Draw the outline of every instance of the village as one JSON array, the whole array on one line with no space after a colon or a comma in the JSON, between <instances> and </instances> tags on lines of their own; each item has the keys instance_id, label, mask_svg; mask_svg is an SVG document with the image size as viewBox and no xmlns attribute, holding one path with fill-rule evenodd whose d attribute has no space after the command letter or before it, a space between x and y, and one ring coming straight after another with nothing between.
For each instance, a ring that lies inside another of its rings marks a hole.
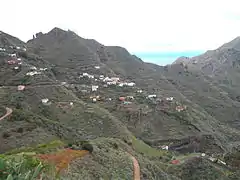
<instances>
[{"instance_id":1,"label":"village","mask_svg":"<svg viewBox=\"0 0 240 180\"><path fill-rule=\"evenodd\" d=\"M89 93L89 98L93 103L97 103L99 101L107 101L118 100L121 104L125 105L129 105L134 103L134 96L130 95L125 95L117 97L107 98L103 99L98 93L99 89L103 88L104 89L114 86L120 88L131 88L133 93L140 94L145 97L145 98L154 102L175 102L176 106L175 107L175 111L180 112L185 110L188 108L184 105L182 105L175 100L174 97L159 97L155 94L149 94L143 90L138 88L135 83L128 80L123 80L118 77L109 77L102 74L98 75L94 74L91 74L87 72L83 72L79 77L79 79L88 79L91 85L82 84L78 84L74 86L81 86L86 88L82 89L82 93ZM39 68L24 62L22 58L17 56L17 52L13 53L9 53L7 62L8 66L14 70L20 70L22 66L25 66L30 70L24 75L32 77L43 74L49 68L44 67ZM31 85L20 84L16 87L18 91L23 91L31 87ZM24 52L28 51L23 47L18 47L9 46L9 50L19 50ZM50 105L51 103L50 97L47 97L41 100L42 104L46 105ZM75 85L73 84L68 84L68 82L59 82L59 86L72 87ZM0 52L7 52L6 47L0 48ZM98 70L102 68L97 65L93 65L94 69ZM69 104L73 105L73 102L69 102ZM55 86L57 85L52 85ZM5 86L1 87L2 88Z\"/></svg>"},{"instance_id":2,"label":"village","mask_svg":"<svg viewBox=\"0 0 240 180\"><path fill-rule=\"evenodd\" d=\"M156 104L160 107L159 110L172 110L178 113L182 112L187 110L187 106L177 101L176 97L160 95L149 93L142 89L137 87L136 83L132 81L118 77L110 77L103 74L92 74L88 72L82 72L78 78L81 80L85 80L89 83L83 84L72 84L64 81L60 82L56 79L56 84L46 86L63 86L67 88L71 88L80 87L81 93L88 97L90 103L110 102L114 101L123 106L124 107L128 107L137 103L135 96L139 96L143 97L147 101ZM14 53L8 53L8 48L4 47L0 47L0 52L4 53L8 57L6 62L9 69L10 67L13 71L17 71L21 70L21 67L24 66L28 68L28 72L24 75L33 78L36 76L44 74L45 71L49 71L47 67L38 67L31 65L24 61L23 57L19 57L17 51L21 51L25 52L28 50L24 47L18 47L9 46L10 52L15 51ZM117 89L129 88L131 93L122 93L122 95L117 97L103 96L101 95L100 91L108 89L109 88L119 88ZM207 155L201 152L200 157L206 158L210 161L216 163L225 165L227 164L219 159ZM57 106L61 108L70 107L70 108L74 106L74 101L66 102L57 102ZM16 88L17 91L25 91L33 85L19 84ZM51 97L44 97L46 98L41 99L41 103L45 106L49 106L52 104ZM169 149L169 145L162 145L157 148L168 151ZM94 70L101 70L101 66L97 65L93 65ZM180 162L173 159L172 164L177 164ZM8 88L8 86L0 86L0 88Z\"/></svg>"}]
</instances>

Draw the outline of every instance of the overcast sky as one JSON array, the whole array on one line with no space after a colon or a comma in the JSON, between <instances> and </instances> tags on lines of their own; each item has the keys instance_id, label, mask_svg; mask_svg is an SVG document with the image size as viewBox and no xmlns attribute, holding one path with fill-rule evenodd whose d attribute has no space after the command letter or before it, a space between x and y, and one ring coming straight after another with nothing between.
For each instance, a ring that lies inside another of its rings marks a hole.
<instances>
[{"instance_id":1,"label":"overcast sky","mask_svg":"<svg viewBox=\"0 0 240 180\"><path fill-rule=\"evenodd\" d=\"M45 33L55 27L59 27L63 29L69 29L74 31L82 37L95 39L101 43L107 45L118 45L127 48L130 52L138 55L146 61L151 61L160 64L170 63L177 57L182 55L193 56L201 53L209 49L214 49L240 35L240 0L117 0L20 0L1 0L0 4L1 8L1 13L0 30L18 37L22 40L26 41L31 38L34 33L41 31Z\"/></svg>"}]
</instances>

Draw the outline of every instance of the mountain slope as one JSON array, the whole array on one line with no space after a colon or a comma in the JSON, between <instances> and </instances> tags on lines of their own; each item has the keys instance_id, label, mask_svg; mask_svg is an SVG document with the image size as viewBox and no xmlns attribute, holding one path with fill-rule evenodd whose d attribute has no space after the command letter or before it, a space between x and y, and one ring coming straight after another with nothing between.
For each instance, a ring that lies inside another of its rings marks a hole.
<instances>
[{"instance_id":1,"label":"mountain slope","mask_svg":"<svg viewBox=\"0 0 240 180\"><path fill-rule=\"evenodd\" d=\"M108 178L114 171L110 161L117 161L120 168L125 166L126 161L125 151L133 153L140 163L142 178L148 178L177 179L186 175L180 175L168 168L170 160L182 153L187 159L197 154L186 155L185 153L203 152L210 155L217 154L220 158L225 153L230 151L239 144L239 127L235 125L234 119L238 119L239 102L227 93L234 92L238 88L224 88L216 83L216 79L212 78L218 71L211 71L211 78L208 71L200 71L194 63L187 66L183 63L163 67L144 62L136 56L132 55L124 48L115 46L105 46L94 40L84 39L71 31L66 31L55 28L46 34L37 33L35 38L25 43L4 33L5 44L1 45L7 49L1 52L0 60L1 64L0 75L0 94L1 108L10 107L14 110L12 117L6 121L2 121L0 128L2 135L0 140L5 143L0 145L0 151L4 152L24 146L31 146L41 143L58 139L77 142L88 141L94 144L93 156L74 162L70 176L74 175L79 167L85 166L81 162L90 163L86 170L90 178L101 178L106 170ZM105 83L101 77L119 77L119 84L134 82L135 85L128 86L112 85ZM230 56L225 57L225 49L207 54L214 54L227 59L240 57L237 50L233 49L229 51ZM201 161L199 166L216 167L207 161ZM8 60L14 60L21 58L21 64L9 64ZM216 59L217 67L229 68L221 65L228 61L223 60L219 64ZM159 149L163 145L169 145L169 152ZM207 62L210 60L202 55L199 61ZM17 85L25 85L25 90L18 90ZM123 163L116 157L118 152L123 159ZM124 168L124 173L128 174L128 180L130 175L128 170ZM92 90L93 86L98 86L97 92ZM34 75L26 75L31 72L39 72ZM125 101L121 101L118 97L126 97ZM156 95L156 98L148 98L149 95ZM221 171L226 172L226 167L221 167ZM92 169L98 169L99 174L95 173ZM9 55L17 53L15 58ZM118 178L123 172L118 171ZM188 172L181 168L177 170ZM93 102L94 97L99 100ZM113 144L115 140L118 145Z\"/></svg>"}]
</instances>

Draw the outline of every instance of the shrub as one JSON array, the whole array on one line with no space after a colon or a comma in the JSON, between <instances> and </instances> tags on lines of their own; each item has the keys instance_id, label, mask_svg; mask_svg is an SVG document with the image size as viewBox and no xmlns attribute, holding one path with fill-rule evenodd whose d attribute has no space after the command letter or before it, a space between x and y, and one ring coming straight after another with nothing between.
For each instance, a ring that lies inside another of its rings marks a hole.
<instances>
[{"instance_id":1,"label":"shrub","mask_svg":"<svg viewBox=\"0 0 240 180\"><path fill-rule=\"evenodd\" d=\"M44 168L44 167L41 162L34 158L25 156L23 155L18 155L16 156L12 156L0 157L0 179L15 180L15 179L18 180L22 179L23 180L28 180L37 179L41 173L41 172Z\"/></svg>"},{"instance_id":2,"label":"shrub","mask_svg":"<svg viewBox=\"0 0 240 180\"><path fill-rule=\"evenodd\" d=\"M9 137L10 137L10 136L9 132L4 132L2 135L3 138L5 139Z\"/></svg>"},{"instance_id":3,"label":"shrub","mask_svg":"<svg viewBox=\"0 0 240 180\"><path fill-rule=\"evenodd\" d=\"M28 116L27 115L24 111L17 109L15 110L14 110L11 116L10 120L13 121L23 121L28 119Z\"/></svg>"},{"instance_id":4,"label":"shrub","mask_svg":"<svg viewBox=\"0 0 240 180\"><path fill-rule=\"evenodd\" d=\"M84 143L82 146L83 150L86 150L90 152L91 154L93 151L93 145L92 145L89 143Z\"/></svg>"},{"instance_id":5,"label":"shrub","mask_svg":"<svg viewBox=\"0 0 240 180\"><path fill-rule=\"evenodd\" d=\"M28 58L28 56L27 52L18 52L18 56L22 57L26 59Z\"/></svg>"},{"instance_id":6,"label":"shrub","mask_svg":"<svg viewBox=\"0 0 240 180\"><path fill-rule=\"evenodd\" d=\"M23 133L23 128L21 127L17 129L18 134L19 133Z\"/></svg>"}]
</instances>

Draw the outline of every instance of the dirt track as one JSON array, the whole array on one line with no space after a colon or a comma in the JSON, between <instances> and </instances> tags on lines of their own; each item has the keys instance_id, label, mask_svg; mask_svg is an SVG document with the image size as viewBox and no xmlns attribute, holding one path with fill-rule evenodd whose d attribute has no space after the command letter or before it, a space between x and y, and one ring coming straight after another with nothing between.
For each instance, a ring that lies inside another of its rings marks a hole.
<instances>
[{"instance_id":1,"label":"dirt track","mask_svg":"<svg viewBox=\"0 0 240 180\"><path fill-rule=\"evenodd\" d=\"M134 168L133 176L134 176L133 180L140 180L140 167L137 159L129 153L128 153L130 156L132 160L133 164L133 170Z\"/></svg>"},{"instance_id":2,"label":"dirt track","mask_svg":"<svg viewBox=\"0 0 240 180\"><path fill-rule=\"evenodd\" d=\"M4 116L0 117L0 121L12 114L12 112L13 112L11 108L6 107L6 114Z\"/></svg>"}]
</instances>

